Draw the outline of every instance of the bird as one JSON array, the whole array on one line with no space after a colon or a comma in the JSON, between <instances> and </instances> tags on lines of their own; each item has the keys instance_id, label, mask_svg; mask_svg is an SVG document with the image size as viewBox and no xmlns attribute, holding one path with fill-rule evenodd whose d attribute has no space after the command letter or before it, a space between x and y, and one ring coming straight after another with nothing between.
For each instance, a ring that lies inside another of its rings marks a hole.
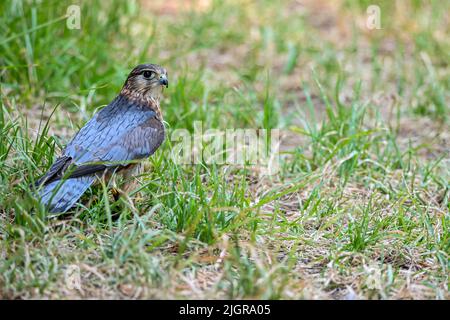
<instances>
[{"instance_id":1,"label":"bird","mask_svg":"<svg viewBox=\"0 0 450 320\"><path fill-rule=\"evenodd\" d=\"M143 171L143 160L149 157L158 149L165 139L165 132L160 104L164 89L168 87L168 75L166 69L156 64L147 63L136 66L129 74L120 92L113 101L96 113L78 132L66 146L60 155L43 176L35 181L34 185L41 203L47 208L50 213L64 213L73 207L90 186L105 178L110 180L116 173L128 178Z\"/></svg>"}]
</instances>

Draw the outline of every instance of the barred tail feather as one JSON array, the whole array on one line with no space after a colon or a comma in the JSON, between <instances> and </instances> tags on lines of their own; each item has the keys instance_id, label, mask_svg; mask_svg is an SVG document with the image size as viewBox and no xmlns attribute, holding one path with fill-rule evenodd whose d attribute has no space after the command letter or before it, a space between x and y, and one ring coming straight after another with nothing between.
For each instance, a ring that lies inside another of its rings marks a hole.
<instances>
[{"instance_id":1,"label":"barred tail feather","mask_svg":"<svg viewBox=\"0 0 450 320\"><path fill-rule=\"evenodd\" d=\"M82 176L84 177L72 178L62 181L54 181L46 185L38 192L42 203L46 205L51 213L63 213L70 209L79 199L95 180L95 176Z\"/></svg>"}]
</instances>

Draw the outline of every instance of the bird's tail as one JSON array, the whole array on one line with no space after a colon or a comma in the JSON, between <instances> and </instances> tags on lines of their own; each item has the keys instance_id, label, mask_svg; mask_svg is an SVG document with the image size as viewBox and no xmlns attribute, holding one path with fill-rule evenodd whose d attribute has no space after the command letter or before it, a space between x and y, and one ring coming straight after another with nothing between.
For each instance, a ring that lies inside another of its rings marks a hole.
<instances>
[{"instance_id":1,"label":"bird's tail","mask_svg":"<svg viewBox=\"0 0 450 320\"><path fill-rule=\"evenodd\" d=\"M46 205L51 213L63 213L70 209L79 199L83 194L92 184L97 177L91 175L75 178L71 178L64 181L58 180L50 183L42 187L42 188L38 193L42 203Z\"/></svg>"}]
</instances>

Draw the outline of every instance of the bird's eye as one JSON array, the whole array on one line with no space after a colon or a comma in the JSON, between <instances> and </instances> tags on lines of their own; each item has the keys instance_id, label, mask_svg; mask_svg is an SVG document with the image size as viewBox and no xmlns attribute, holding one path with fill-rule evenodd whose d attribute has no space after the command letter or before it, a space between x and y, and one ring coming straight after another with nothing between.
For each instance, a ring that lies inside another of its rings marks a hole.
<instances>
[{"instance_id":1,"label":"bird's eye","mask_svg":"<svg viewBox=\"0 0 450 320\"><path fill-rule=\"evenodd\" d=\"M147 70L143 72L143 74L144 78L149 79L152 77L153 73L153 72Z\"/></svg>"}]
</instances>

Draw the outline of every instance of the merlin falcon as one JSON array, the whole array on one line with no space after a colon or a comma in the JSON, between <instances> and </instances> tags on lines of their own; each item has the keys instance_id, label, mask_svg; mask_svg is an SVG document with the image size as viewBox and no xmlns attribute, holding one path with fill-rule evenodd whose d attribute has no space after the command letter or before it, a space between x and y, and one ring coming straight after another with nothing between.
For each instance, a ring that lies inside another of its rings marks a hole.
<instances>
[{"instance_id":1,"label":"merlin falcon","mask_svg":"<svg viewBox=\"0 0 450 320\"><path fill-rule=\"evenodd\" d=\"M124 177L129 177L142 170L142 160L152 155L161 144L165 137L162 114L160 108L160 101L164 87L168 87L168 79L167 72L163 67L153 64L142 64L134 68L129 75L119 94L112 102L97 113L85 124L66 147L59 158L52 165L46 174L35 182L40 200L52 213L63 213L73 207L88 188L100 178L108 178L117 173L121 173Z\"/></svg>"}]
</instances>

